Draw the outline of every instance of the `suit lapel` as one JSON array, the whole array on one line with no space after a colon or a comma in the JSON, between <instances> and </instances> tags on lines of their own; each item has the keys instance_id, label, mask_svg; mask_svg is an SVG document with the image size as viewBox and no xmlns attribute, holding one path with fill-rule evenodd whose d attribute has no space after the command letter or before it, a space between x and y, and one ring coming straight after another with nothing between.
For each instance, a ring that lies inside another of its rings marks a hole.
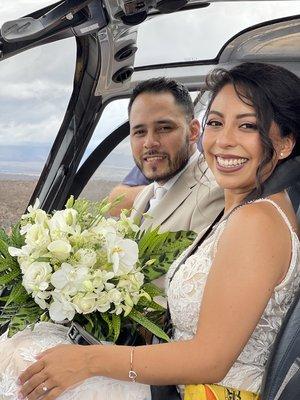
<instances>
[{"instance_id":1,"label":"suit lapel","mask_svg":"<svg viewBox=\"0 0 300 400\"><path fill-rule=\"evenodd\" d=\"M151 214L153 218L145 219L142 225L143 229L147 228L153 224L155 226L160 225L166 221L170 216L185 200L191 193L193 188L198 182L196 178L196 170L199 170L196 167L198 159L194 162L180 175L178 179L163 198L156 208L154 208ZM152 222L155 221L155 224ZM153 188L152 191L153 194Z\"/></svg>"},{"instance_id":2,"label":"suit lapel","mask_svg":"<svg viewBox=\"0 0 300 400\"><path fill-rule=\"evenodd\" d=\"M145 210L147 210L149 206L149 202L152 197L153 197L154 193L154 184L152 183L147 186L139 195L139 196L137 200L137 204L133 210L131 216L133 218L141 218L143 213L145 213Z\"/></svg>"}]
</instances>

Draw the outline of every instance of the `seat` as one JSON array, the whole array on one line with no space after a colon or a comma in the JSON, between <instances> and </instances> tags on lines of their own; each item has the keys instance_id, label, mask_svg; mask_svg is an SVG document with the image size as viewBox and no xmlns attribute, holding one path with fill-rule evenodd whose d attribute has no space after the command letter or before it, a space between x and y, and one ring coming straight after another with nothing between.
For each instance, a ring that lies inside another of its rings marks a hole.
<instances>
[{"instance_id":1,"label":"seat","mask_svg":"<svg viewBox=\"0 0 300 400\"><path fill-rule=\"evenodd\" d=\"M289 311L277 336L271 353L267 365L262 387L261 396L262 400L300 400L300 289Z\"/></svg>"}]
</instances>

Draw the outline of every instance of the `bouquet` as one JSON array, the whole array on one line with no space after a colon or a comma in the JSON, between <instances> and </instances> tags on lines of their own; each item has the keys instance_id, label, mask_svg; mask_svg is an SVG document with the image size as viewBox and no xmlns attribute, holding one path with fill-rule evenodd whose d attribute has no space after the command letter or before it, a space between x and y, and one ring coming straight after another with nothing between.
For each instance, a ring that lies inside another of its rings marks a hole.
<instances>
[{"instance_id":1,"label":"bouquet","mask_svg":"<svg viewBox=\"0 0 300 400\"><path fill-rule=\"evenodd\" d=\"M50 214L39 208L39 201L28 207L28 212L21 217L20 223L13 228L10 236L0 229L0 294L0 330L8 329L8 337L39 321L51 321L55 323L63 323L76 322L98 340L120 341L120 336L128 326L135 332L140 325L162 339L168 341L168 337L160 327L160 321L165 309L155 301L155 297L164 294L152 281L165 273L175 258L195 239L194 232L159 233L157 229L144 232L129 218L125 210L121 213L120 220L105 217L112 205L105 200L93 203L84 199L75 200L71 197L63 210L56 211Z\"/></svg>"}]
</instances>

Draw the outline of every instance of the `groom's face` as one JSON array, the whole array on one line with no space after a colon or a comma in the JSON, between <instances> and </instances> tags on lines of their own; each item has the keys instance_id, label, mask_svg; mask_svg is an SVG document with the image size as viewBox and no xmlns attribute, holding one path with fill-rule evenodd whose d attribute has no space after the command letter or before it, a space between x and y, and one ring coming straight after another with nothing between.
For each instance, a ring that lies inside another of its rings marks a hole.
<instances>
[{"instance_id":1,"label":"groom's face","mask_svg":"<svg viewBox=\"0 0 300 400\"><path fill-rule=\"evenodd\" d=\"M133 102L129 118L130 120L130 137L133 156L136 163L139 168L148 179L156 181L162 184L178 173L187 163L190 156L194 150L194 143L198 140L199 126L197 120L188 121L182 106L176 103L174 96L168 92L161 93L141 93Z\"/></svg>"}]
</instances>

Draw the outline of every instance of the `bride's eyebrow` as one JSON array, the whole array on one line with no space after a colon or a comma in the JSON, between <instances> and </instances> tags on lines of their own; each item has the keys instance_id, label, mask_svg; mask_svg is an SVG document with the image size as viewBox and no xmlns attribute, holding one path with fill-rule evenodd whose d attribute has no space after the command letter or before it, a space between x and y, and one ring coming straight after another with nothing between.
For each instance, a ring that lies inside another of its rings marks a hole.
<instances>
[{"instance_id":1,"label":"bride's eyebrow","mask_svg":"<svg viewBox=\"0 0 300 400\"><path fill-rule=\"evenodd\" d=\"M239 114L235 117L238 119L244 118L247 117L255 117L256 119L256 113L241 113L243 114Z\"/></svg>"},{"instance_id":2,"label":"bride's eyebrow","mask_svg":"<svg viewBox=\"0 0 300 400\"><path fill-rule=\"evenodd\" d=\"M243 113L236 115L237 120L238 119L241 119L247 117L255 117L256 119L256 113L252 112L254 113ZM212 114L219 115L217 116L224 117L224 114L216 110L210 110L208 114L208 116Z\"/></svg>"},{"instance_id":3,"label":"bride's eyebrow","mask_svg":"<svg viewBox=\"0 0 300 400\"><path fill-rule=\"evenodd\" d=\"M215 110L210 110L208 114L208 116L212 114L215 114L221 117L224 117L223 113L220 112Z\"/></svg>"}]
</instances>

